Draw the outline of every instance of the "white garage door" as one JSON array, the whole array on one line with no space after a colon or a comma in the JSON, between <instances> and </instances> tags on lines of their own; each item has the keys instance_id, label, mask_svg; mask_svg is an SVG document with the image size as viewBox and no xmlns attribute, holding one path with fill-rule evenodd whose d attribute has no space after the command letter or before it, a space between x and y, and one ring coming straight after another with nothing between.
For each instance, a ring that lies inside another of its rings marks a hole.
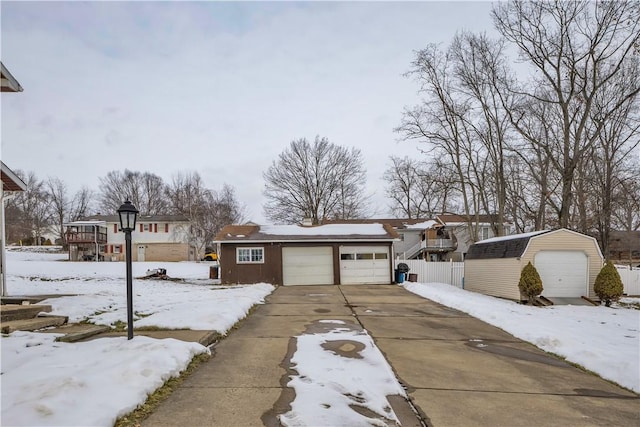
<instances>
[{"instance_id":1,"label":"white garage door","mask_svg":"<svg viewBox=\"0 0 640 427\"><path fill-rule=\"evenodd\" d=\"M588 295L588 262L586 254L580 251L541 251L535 255L535 266L542 280L544 289L542 295L548 297L579 297Z\"/></svg>"},{"instance_id":2,"label":"white garage door","mask_svg":"<svg viewBox=\"0 0 640 427\"><path fill-rule=\"evenodd\" d=\"M334 285L333 254L332 247L285 247L282 249L283 263L283 285Z\"/></svg>"},{"instance_id":3,"label":"white garage door","mask_svg":"<svg viewBox=\"0 0 640 427\"><path fill-rule=\"evenodd\" d=\"M368 246L356 247L344 246L340 248L340 274L341 284L391 284L391 270L389 258L389 248L381 246Z\"/></svg>"}]
</instances>

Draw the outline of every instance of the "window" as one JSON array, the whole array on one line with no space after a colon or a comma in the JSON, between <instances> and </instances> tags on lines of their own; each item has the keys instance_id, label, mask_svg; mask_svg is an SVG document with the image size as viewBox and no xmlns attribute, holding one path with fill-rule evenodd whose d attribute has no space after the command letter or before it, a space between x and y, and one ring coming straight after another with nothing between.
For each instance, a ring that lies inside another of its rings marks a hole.
<instances>
[{"instance_id":1,"label":"window","mask_svg":"<svg viewBox=\"0 0 640 427\"><path fill-rule=\"evenodd\" d=\"M356 255L356 259L359 260L370 260L374 259L374 254L372 253L357 253Z\"/></svg>"},{"instance_id":2,"label":"window","mask_svg":"<svg viewBox=\"0 0 640 427\"><path fill-rule=\"evenodd\" d=\"M386 253L375 253L375 259L386 259L388 258L388 254Z\"/></svg>"},{"instance_id":3,"label":"window","mask_svg":"<svg viewBox=\"0 0 640 427\"><path fill-rule=\"evenodd\" d=\"M236 248L237 262L238 264L249 263L264 263L264 252L263 248Z\"/></svg>"},{"instance_id":4,"label":"window","mask_svg":"<svg viewBox=\"0 0 640 427\"><path fill-rule=\"evenodd\" d=\"M345 253L341 254L341 260L354 260L354 254L350 253Z\"/></svg>"},{"instance_id":5,"label":"window","mask_svg":"<svg viewBox=\"0 0 640 427\"><path fill-rule=\"evenodd\" d=\"M113 253L116 254L122 253L121 252L121 245L114 245L113 248Z\"/></svg>"},{"instance_id":6,"label":"window","mask_svg":"<svg viewBox=\"0 0 640 427\"><path fill-rule=\"evenodd\" d=\"M152 231L151 228L151 224L143 224L143 230L146 231Z\"/></svg>"},{"instance_id":7,"label":"window","mask_svg":"<svg viewBox=\"0 0 640 427\"><path fill-rule=\"evenodd\" d=\"M489 238L490 236L490 227L480 227L478 234L479 240L484 240Z\"/></svg>"}]
</instances>

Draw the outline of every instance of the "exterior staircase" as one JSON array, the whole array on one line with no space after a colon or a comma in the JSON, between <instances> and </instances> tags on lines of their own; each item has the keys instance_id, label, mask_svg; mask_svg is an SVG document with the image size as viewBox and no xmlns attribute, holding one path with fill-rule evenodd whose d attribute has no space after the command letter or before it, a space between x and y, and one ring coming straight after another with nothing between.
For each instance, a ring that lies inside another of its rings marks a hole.
<instances>
[{"instance_id":1,"label":"exterior staircase","mask_svg":"<svg viewBox=\"0 0 640 427\"><path fill-rule=\"evenodd\" d=\"M23 304L4 304L0 305L0 329L3 334L7 334L18 330L25 331L33 331L45 328L60 326L68 322L68 316L58 316L48 315L47 313L51 312L51 305L31 304L27 301Z\"/></svg>"}]
</instances>

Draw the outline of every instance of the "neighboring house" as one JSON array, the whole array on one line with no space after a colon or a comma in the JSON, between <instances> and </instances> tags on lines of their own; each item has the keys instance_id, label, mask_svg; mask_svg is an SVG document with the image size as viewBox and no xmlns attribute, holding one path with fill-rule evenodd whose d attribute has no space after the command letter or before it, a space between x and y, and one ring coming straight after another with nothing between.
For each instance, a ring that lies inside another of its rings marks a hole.
<instances>
[{"instance_id":1,"label":"neighboring house","mask_svg":"<svg viewBox=\"0 0 640 427\"><path fill-rule=\"evenodd\" d=\"M513 300L527 300L525 296L521 295L518 287L521 271L529 261L535 266L542 280L544 289L542 295L548 298L579 298L583 296L598 299L593 289L595 280L603 265L603 257L596 239L589 236L565 229L547 230L493 238L478 242L470 247L464 263L464 289Z\"/></svg>"},{"instance_id":2,"label":"neighboring house","mask_svg":"<svg viewBox=\"0 0 640 427\"><path fill-rule=\"evenodd\" d=\"M463 261L469 246L473 244L475 240L467 222L464 216L453 214L441 214L432 219L377 219L355 220L324 220L325 224L350 223L374 223L389 224L400 236L400 241L394 244L394 257L401 260L416 259L424 259L429 262L454 261ZM478 215L474 220L474 225L478 230L478 240L496 237L492 225L496 218L488 215ZM512 224L506 221L502 226L505 234L509 234Z\"/></svg>"},{"instance_id":3,"label":"neighboring house","mask_svg":"<svg viewBox=\"0 0 640 427\"><path fill-rule=\"evenodd\" d=\"M220 267L220 279L223 284L268 282L273 284L294 285L373 284L390 284L393 280L392 244L398 240L398 235L391 226L372 223L329 224L316 226L286 225L282 226L262 225L229 225L224 227L215 238Z\"/></svg>"},{"instance_id":4,"label":"neighboring house","mask_svg":"<svg viewBox=\"0 0 640 427\"><path fill-rule=\"evenodd\" d=\"M433 244L434 253L444 252L444 242L426 242L426 231L436 226L443 227L437 221L424 219L406 219L384 218L378 218L376 219L338 220L324 220L323 224L386 224L393 228L399 235L399 241L394 242L394 258L399 259L422 259L425 255L425 251L428 243Z\"/></svg>"},{"instance_id":5,"label":"neighboring house","mask_svg":"<svg viewBox=\"0 0 640 427\"><path fill-rule=\"evenodd\" d=\"M448 254L444 260L452 260L456 262L464 261L469 248L476 240L467 220L465 216L454 214L440 214L435 217L436 221L445 226L445 229L451 232L456 239L456 248ZM473 225L478 231L478 236L477 241L485 240L496 236L492 225L495 221L495 216L489 215L478 215L473 217ZM512 224L506 221L502 226L503 234L507 235L511 234Z\"/></svg>"},{"instance_id":6,"label":"neighboring house","mask_svg":"<svg viewBox=\"0 0 640 427\"><path fill-rule=\"evenodd\" d=\"M107 243L107 225L106 221L100 220L87 220L85 221L76 221L63 224L65 228L65 239L68 245L69 257L69 261L100 261L104 260L105 250Z\"/></svg>"},{"instance_id":7,"label":"neighboring house","mask_svg":"<svg viewBox=\"0 0 640 427\"><path fill-rule=\"evenodd\" d=\"M638 231L611 231L610 234L608 259L617 264L625 264L640 267L640 230Z\"/></svg>"},{"instance_id":8,"label":"neighboring house","mask_svg":"<svg viewBox=\"0 0 640 427\"><path fill-rule=\"evenodd\" d=\"M13 171L0 161L1 171L1 177L2 187L0 190L0 288L1 296L7 296L6 288L5 265L6 265L5 248L5 230L4 207L4 202L12 193L26 190L26 185ZM19 83L0 61L0 92L21 92L24 90Z\"/></svg>"},{"instance_id":9,"label":"neighboring house","mask_svg":"<svg viewBox=\"0 0 640 427\"><path fill-rule=\"evenodd\" d=\"M189 220L179 215L152 215L138 217L136 229L132 234L132 261L192 261L197 259L195 247L188 240ZM94 260L97 253L98 260L121 261L125 260L125 234L120 230L119 215L95 215L74 223L67 224L67 236L77 236L74 243L78 244L77 254L72 258L73 250L70 241L70 260Z\"/></svg>"}]
</instances>

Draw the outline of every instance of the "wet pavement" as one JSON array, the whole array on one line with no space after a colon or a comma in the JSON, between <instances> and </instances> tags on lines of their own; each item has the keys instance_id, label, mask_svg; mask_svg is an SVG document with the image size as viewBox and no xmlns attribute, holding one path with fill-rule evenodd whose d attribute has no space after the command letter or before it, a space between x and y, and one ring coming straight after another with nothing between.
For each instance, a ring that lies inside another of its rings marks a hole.
<instances>
[{"instance_id":1,"label":"wet pavement","mask_svg":"<svg viewBox=\"0 0 640 427\"><path fill-rule=\"evenodd\" d=\"M407 391L409 401L399 396L388 396L389 401L403 426L605 426L640 425L640 401L637 395L549 355L501 330L460 312L419 297L396 285L357 286L313 286L279 287L246 319L214 348L214 357L201 365L182 384L142 425L147 426L236 426L279 425L277 416L287 412L295 396L294 390L286 386L292 372L290 360L295 351L296 341L294 337L323 327L319 320L342 320L351 328L365 328L373 338ZM328 346L348 357L357 357L357 344L332 342Z\"/></svg>"}]
</instances>

